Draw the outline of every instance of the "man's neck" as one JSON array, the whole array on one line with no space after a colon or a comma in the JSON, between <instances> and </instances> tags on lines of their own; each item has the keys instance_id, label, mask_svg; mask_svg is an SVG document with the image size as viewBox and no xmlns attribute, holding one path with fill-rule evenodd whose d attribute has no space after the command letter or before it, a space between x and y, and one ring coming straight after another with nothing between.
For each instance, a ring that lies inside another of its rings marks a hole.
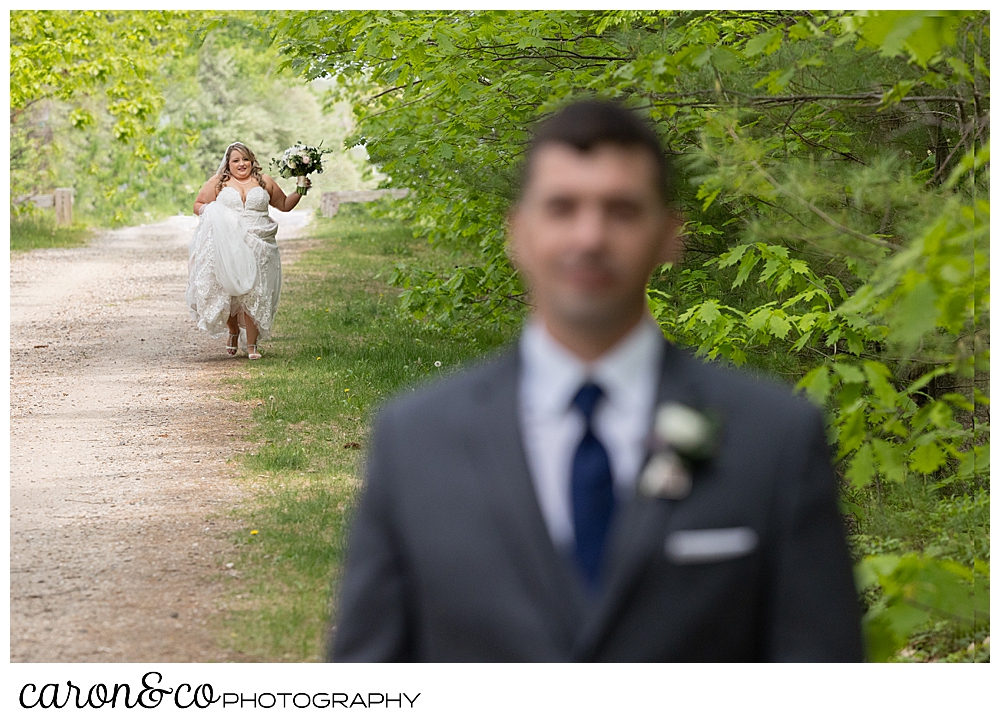
<instances>
[{"instance_id":1,"label":"man's neck","mask_svg":"<svg viewBox=\"0 0 1000 723\"><path fill-rule=\"evenodd\" d=\"M604 329L591 326L584 328L564 324L554 323L552 319L539 315L539 319L550 336L563 347L581 360L588 363L595 361L612 349L641 323L647 312L644 306L634 317L612 327Z\"/></svg>"}]
</instances>

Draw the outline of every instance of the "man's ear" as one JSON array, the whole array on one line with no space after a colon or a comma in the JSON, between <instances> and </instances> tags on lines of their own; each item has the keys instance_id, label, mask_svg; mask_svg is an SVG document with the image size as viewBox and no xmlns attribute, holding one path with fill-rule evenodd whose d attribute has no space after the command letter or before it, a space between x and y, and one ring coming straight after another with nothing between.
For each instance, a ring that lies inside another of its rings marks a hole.
<instances>
[{"instance_id":1,"label":"man's ear","mask_svg":"<svg viewBox=\"0 0 1000 723\"><path fill-rule=\"evenodd\" d=\"M682 233L683 219L678 212L667 208L661 232L660 247L658 257L658 264L671 263L676 263L681 260L684 249L684 238Z\"/></svg>"}]
</instances>

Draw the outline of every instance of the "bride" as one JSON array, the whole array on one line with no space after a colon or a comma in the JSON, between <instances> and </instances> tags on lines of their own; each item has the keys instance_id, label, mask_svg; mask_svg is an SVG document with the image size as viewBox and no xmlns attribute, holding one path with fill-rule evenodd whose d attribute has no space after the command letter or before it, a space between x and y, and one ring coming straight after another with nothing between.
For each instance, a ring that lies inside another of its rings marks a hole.
<instances>
[{"instance_id":1,"label":"bride","mask_svg":"<svg viewBox=\"0 0 1000 723\"><path fill-rule=\"evenodd\" d=\"M257 344L269 337L280 293L281 269L276 237L277 225L268 215L268 204L284 212L292 210L302 197L297 193L285 194L272 178L262 173L254 155L246 145L236 142L228 147L217 172L203 186L194 202L194 212L201 218L189 245L189 273L186 300L199 329L206 331L214 337L227 333L226 352L233 357L240 346L246 348L249 359L261 359ZM305 188L312 184L306 178Z\"/></svg>"}]
</instances>

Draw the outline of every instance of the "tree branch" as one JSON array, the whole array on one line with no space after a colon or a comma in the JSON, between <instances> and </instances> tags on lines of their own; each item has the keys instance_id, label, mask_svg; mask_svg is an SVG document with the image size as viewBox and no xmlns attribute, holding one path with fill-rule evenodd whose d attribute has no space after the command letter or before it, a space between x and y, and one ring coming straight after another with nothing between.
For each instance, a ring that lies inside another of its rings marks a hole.
<instances>
[{"instance_id":1,"label":"tree branch","mask_svg":"<svg viewBox=\"0 0 1000 723\"><path fill-rule=\"evenodd\" d=\"M884 93L876 92L853 94L806 94L777 96L761 95L752 95L733 90L723 89L724 93L736 96L752 104L759 105L779 105L796 104L824 100L833 100L859 102L867 101L872 105L877 105L881 103L884 97ZM707 96L716 97L719 92L715 89L699 89L691 91L661 94L651 94L650 97L659 100L677 97L692 97ZM898 102L921 103L932 101L959 103L966 103L967 99L955 96L905 96Z\"/></svg>"},{"instance_id":2,"label":"tree branch","mask_svg":"<svg viewBox=\"0 0 1000 723\"><path fill-rule=\"evenodd\" d=\"M397 90L418 85L424 81L418 80L414 82L396 86L381 92L365 100L364 103L369 103L381 97Z\"/></svg>"},{"instance_id":3,"label":"tree branch","mask_svg":"<svg viewBox=\"0 0 1000 723\"><path fill-rule=\"evenodd\" d=\"M777 181L753 158L750 162L758 171L774 188L778 192L800 202L821 219L835 229L856 239L885 248L901 251L901 247L878 238L870 236L854 230L840 223L828 215L809 201L781 188ZM727 132L739 145L744 145L742 140L731 127Z\"/></svg>"},{"instance_id":4,"label":"tree branch","mask_svg":"<svg viewBox=\"0 0 1000 723\"><path fill-rule=\"evenodd\" d=\"M849 152L842 151L806 138L798 131L794 128L786 124L786 127L794 134L807 144L811 146L827 150L841 155L848 159L856 162L862 165L869 165Z\"/></svg>"}]
</instances>

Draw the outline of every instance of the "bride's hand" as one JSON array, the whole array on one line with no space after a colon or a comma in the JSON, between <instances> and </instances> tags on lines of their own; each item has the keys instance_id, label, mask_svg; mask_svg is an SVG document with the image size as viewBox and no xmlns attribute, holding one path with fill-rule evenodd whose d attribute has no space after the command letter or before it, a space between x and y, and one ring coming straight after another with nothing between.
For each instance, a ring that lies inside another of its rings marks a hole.
<instances>
[{"instance_id":1,"label":"bride's hand","mask_svg":"<svg viewBox=\"0 0 1000 723\"><path fill-rule=\"evenodd\" d=\"M307 176L304 183L301 187L308 189L311 188L312 184L311 180Z\"/></svg>"}]
</instances>

